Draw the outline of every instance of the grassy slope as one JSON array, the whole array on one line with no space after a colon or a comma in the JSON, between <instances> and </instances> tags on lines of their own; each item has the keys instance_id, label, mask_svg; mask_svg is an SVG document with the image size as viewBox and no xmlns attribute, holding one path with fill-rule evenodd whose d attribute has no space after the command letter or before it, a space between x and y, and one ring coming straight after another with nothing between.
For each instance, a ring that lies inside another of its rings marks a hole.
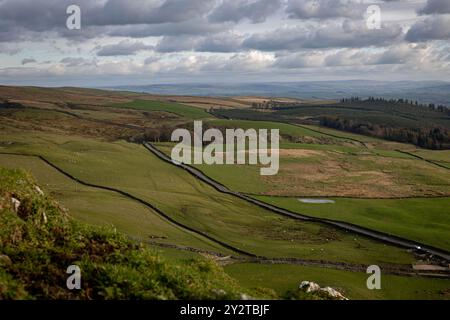
<instances>
[{"instance_id":1,"label":"grassy slope","mask_svg":"<svg viewBox=\"0 0 450 320\"><path fill-rule=\"evenodd\" d=\"M284 123L267 121L236 120L228 120L216 119L208 121L208 124L214 127L239 128L246 130L251 128L256 130L261 129L279 129L281 136L285 135L297 138L302 138L306 137L311 138L320 139L324 141L339 143L349 142L345 137L341 138L337 137L332 137L326 134L321 133L304 126L298 126Z\"/></svg>"},{"instance_id":2,"label":"grassy slope","mask_svg":"<svg viewBox=\"0 0 450 320\"><path fill-rule=\"evenodd\" d=\"M239 110L214 110L218 114L235 119L266 119L287 120L291 121L300 118L317 118L323 116L337 116L346 119L362 122L367 121L376 124L383 124L398 127L416 128L434 124L435 125L448 126L448 120L443 113L432 111L426 108L409 105L394 105L387 103L379 103L375 105L363 102L356 102L351 104L321 105L303 105L296 108L277 110L270 112L261 112L255 109Z\"/></svg>"},{"instance_id":3,"label":"grassy slope","mask_svg":"<svg viewBox=\"0 0 450 320\"><path fill-rule=\"evenodd\" d=\"M3 257L0 261L0 299L225 299L239 299L241 292L248 292L226 275L220 267L208 260L189 261L183 264L166 263L152 251L131 242L121 235L111 230L87 227L71 220L61 208L50 198L38 192L32 179L21 171L0 169L0 253ZM67 277L66 271L67 267L74 264L80 266L82 290L69 291L65 286ZM11 207L11 195L21 201L17 214Z\"/></svg>"},{"instance_id":4,"label":"grassy slope","mask_svg":"<svg viewBox=\"0 0 450 320\"><path fill-rule=\"evenodd\" d=\"M226 266L225 271L233 277L239 280L241 284L249 288L264 286L268 286L280 294L290 290L295 290L299 283L306 280L317 282L321 287L330 286L337 289L351 299L449 299L449 289L450 281L443 279L430 279L389 275L382 275L381 280L381 290L371 290L367 289L366 282L369 275L363 273L342 271L338 270L331 270L293 265L263 265L245 263Z\"/></svg>"},{"instance_id":5,"label":"grassy slope","mask_svg":"<svg viewBox=\"0 0 450 320\"><path fill-rule=\"evenodd\" d=\"M450 150L439 150L435 151L425 150L417 150L411 153L429 160L445 162L449 162L450 164Z\"/></svg>"},{"instance_id":6,"label":"grassy slope","mask_svg":"<svg viewBox=\"0 0 450 320\"><path fill-rule=\"evenodd\" d=\"M448 236L450 229L450 198L444 198L428 199L424 198L412 199L373 200L367 199L355 199L341 198L335 199L335 204L308 204L302 203L296 198L273 197L267 196L257 196L258 199L292 211L318 217L344 221L411 239L448 250L450 250L450 240Z\"/></svg>"},{"instance_id":7,"label":"grassy slope","mask_svg":"<svg viewBox=\"0 0 450 320\"><path fill-rule=\"evenodd\" d=\"M211 117L205 110L198 108L180 104L171 102L156 101L144 100L136 100L138 101L127 102L129 103L115 104L111 106L122 108L128 108L149 111L164 111L176 114L183 117L190 119L202 119Z\"/></svg>"},{"instance_id":8,"label":"grassy slope","mask_svg":"<svg viewBox=\"0 0 450 320\"><path fill-rule=\"evenodd\" d=\"M345 159L343 162L347 165L359 165L359 171L365 171L362 168L366 167L366 171L374 171L372 160L385 158L390 161L399 168L399 174L403 180L414 178L416 180L423 180L424 175L427 178L434 175L439 179L443 178L440 169L420 161L411 156L396 151L372 149L367 150L360 147L328 144L283 143L281 143L279 148L294 150L308 150L321 152L329 158L334 160ZM295 172L290 172L285 174L284 170L287 165L319 164L326 157L315 157L311 156L298 159L291 158L287 156L281 156L280 169L279 176L271 177L262 177L260 174L260 167L253 165L194 165L199 169L209 176L232 189L236 191L252 194L262 194L276 190L288 189L285 183L277 183L276 178L286 175L287 182L293 182L291 178L301 178L302 174L301 168ZM320 181L317 187L310 182L304 185L308 187L308 195L313 195L316 191L325 192L324 187L324 181ZM154 143L158 148L165 153L170 156L174 143ZM417 171L420 175L409 176L402 174L413 167L415 168L420 167ZM378 169L385 170L388 166L378 164ZM407 165L401 165L407 163L401 160L415 160ZM332 185L340 184L339 181L332 181ZM368 159L363 161L359 160L360 156ZM392 165L388 170L392 172ZM295 194L294 187L291 191ZM444 170L443 175L448 174ZM337 194L330 191L329 194ZM430 182L429 178L426 182Z\"/></svg>"},{"instance_id":9,"label":"grassy slope","mask_svg":"<svg viewBox=\"0 0 450 320\"><path fill-rule=\"evenodd\" d=\"M32 135L22 137L23 144L11 145L8 149L23 152L41 153L72 174L86 181L119 188L150 201L179 221L242 249L261 255L279 257L298 257L310 259L320 259L366 263L410 263L413 259L405 251L368 240L350 235L315 224L297 222L260 209L235 198L217 192L181 170L162 162L146 151L143 147L123 142L109 143L80 138L55 136L39 134L39 138ZM7 141L21 140L18 136L3 136ZM123 172L127 174L124 180Z\"/></svg>"},{"instance_id":10,"label":"grassy slope","mask_svg":"<svg viewBox=\"0 0 450 320\"><path fill-rule=\"evenodd\" d=\"M155 211L115 193L95 188L86 187L73 181L40 160L36 158L0 154L0 166L11 168L20 168L32 172L41 186L64 206L70 210L72 216L76 219L86 223L103 226L114 226L121 232L141 241L153 240L159 243L174 243L184 246L193 246L200 249L216 251L229 255L229 251L197 235L183 230L160 217Z\"/></svg>"},{"instance_id":11,"label":"grassy slope","mask_svg":"<svg viewBox=\"0 0 450 320\"><path fill-rule=\"evenodd\" d=\"M204 259L191 260L193 254L171 249L160 250L162 255L170 257L163 259L156 253L132 243L114 231L89 227L69 219L49 197L40 195L34 187L35 183L24 172L0 169L0 219L2 227L0 231L0 253L7 256L11 263L7 263L3 255L0 273L0 299L119 299L196 299L239 298L241 293L245 292L257 297L276 298L285 296L287 291L295 291L299 282L306 279L337 288L353 299L443 299L448 285L448 280L409 278L388 275L382 277L382 291L368 291L365 286L366 274L291 265L265 265L245 263L226 266L226 272L238 282L224 275L222 269L212 262ZM82 273L82 291L69 291L64 286L66 277L65 268L73 264L80 266ZM9 194L14 194L22 203L20 217L10 209ZM43 259L49 259L45 265L39 262ZM306 295L307 300L318 297ZM47 222L42 219L45 210ZM64 242L55 241L63 236ZM261 287L271 287L273 291Z\"/></svg>"},{"instance_id":12,"label":"grassy slope","mask_svg":"<svg viewBox=\"0 0 450 320\"><path fill-rule=\"evenodd\" d=\"M450 243L447 236L450 229L449 210L450 198L438 199L381 200L347 199L338 199L336 204L309 205L298 202L296 198L259 197L263 200L297 212L328 218L346 221L408 238L446 249L450 249ZM281 148L328 151L353 155L358 154L382 157L391 162L390 171L395 167L395 172L402 172L398 178L406 185L416 185L421 182L439 186L447 175L446 171L402 153L392 150L392 148L407 149L411 146L392 143L384 143L380 140L355 134L343 133L335 130L306 126L315 130L371 143L376 142L378 147L367 149L356 146L323 145L290 143L281 144ZM234 190L255 194L261 194L272 190L280 186L271 182L270 178L261 179L258 166L215 166L199 165L198 168L213 178ZM449 160L447 151L416 150L416 154L435 161L444 161ZM231 120L219 120L219 124L224 126L228 123L233 126L241 125L245 128L251 127L252 121ZM160 149L170 154L171 147L167 144L159 144ZM289 134L306 134L306 132L294 133L294 126L289 126ZM258 125L268 126L266 122L252 122ZM347 163L351 163L355 156L350 156ZM308 184L309 189L314 190L314 185ZM277 126L273 123L269 127Z\"/></svg>"},{"instance_id":13,"label":"grassy slope","mask_svg":"<svg viewBox=\"0 0 450 320\"><path fill-rule=\"evenodd\" d=\"M392 290L382 290L383 294L370 295L360 290L365 290L365 286L361 286L360 280L355 280L356 284L350 279L362 279L365 275L354 276L358 274L348 272L327 270L318 268L307 268L309 273L305 273L305 268L297 266L266 266L247 264L249 265L237 265L242 267L236 267L236 277L241 279L243 284L249 287L254 287L255 283L249 280L256 277L261 281L268 283L271 287L276 288L280 283L287 291L297 287L299 279L295 276L287 276L300 273L311 274L311 279L315 280L312 275L321 276L317 278L321 285L329 284L334 286L346 288L350 286L350 297L369 298L373 297L382 298L398 298L407 297L412 298L419 297L423 298L436 297L442 297L442 295L438 295L437 288L446 288L447 282L440 280L418 279L398 277L398 281L390 281L394 286L389 286ZM48 146L55 143L60 144L64 144L71 140L78 140L77 138L71 139L64 137L49 136L41 135L46 141L41 141L39 147L35 146L37 150L44 150L48 153L54 152L54 148ZM359 148L353 146L333 145L319 145L305 144L300 146L302 148L323 149L327 149L346 148L342 151L352 152ZM163 249L163 254L170 257L174 257L172 261L178 261L180 257L184 258L192 255L172 249ZM10 137L4 136L5 141L16 140L22 140L23 143L21 152L27 150L29 136L23 136L23 141L20 136ZM90 220L94 218L91 211L83 212L81 209L77 218ZM131 227L130 232L139 232L138 228L134 229L135 223L128 223L128 218L122 221L127 227ZM64 190L54 194L63 198L66 197ZM393 150L391 156L404 157ZM105 221L111 217L105 209ZM106 153L110 152L109 147L103 149L102 152ZM288 148L294 148L299 146L299 144L292 144ZM75 199L73 206L80 205ZM118 215L118 216L117 223L123 219ZM75 148L74 152L77 153L80 151ZM71 197L68 191L67 198ZM7 161L10 165L13 161ZM108 201L112 200L108 195ZM227 268L231 269L235 266L231 266ZM346 285L341 282L347 281ZM98 208L104 206L99 204ZM429 290L423 288L433 288ZM391 152L382 150L382 152ZM356 289L355 293L351 292ZM389 278L392 276L385 276ZM300 281L305 279L301 278ZM96 222L92 220L90 222Z\"/></svg>"}]
</instances>

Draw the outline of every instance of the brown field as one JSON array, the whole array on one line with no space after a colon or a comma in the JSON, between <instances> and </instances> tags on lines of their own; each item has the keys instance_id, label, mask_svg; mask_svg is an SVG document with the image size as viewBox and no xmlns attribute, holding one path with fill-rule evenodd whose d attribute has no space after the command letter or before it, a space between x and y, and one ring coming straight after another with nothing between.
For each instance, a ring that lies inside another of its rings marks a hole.
<instances>
[{"instance_id":1,"label":"brown field","mask_svg":"<svg viewBox=\"0 0 450 320\"><path fill-rule=\"evenodd\" d=\"M109 108L106 110L96 107L89 109L71 109L55 107L53 108L40 108L34 109L30 108L22 109L4 109L0 110L0 128L12 132L19 132L23 130L37 131L54 133L64 135L75 135L85 137L96 137L111 141L121 139L128 139L141 133L143 128L150 130L157 130L164 127L173 127L186 121L170 113L156 111L150 112L128 109L121 109Z\"/></svg>"},{"instance_id":2,"label":"brown field","mask_svg":"<svg viewBox=\"0 0 450 320\"><path fill-rule=\"evenodd\" d=\"M92 89L66 88L47 88L25 87L18 87L0 86L0 96L2 100L8 100L26 104L32 102L36 107L36 104L45 104L49 103L66 105L68 103L96 105L103 105L126 102L136 99L137 95L133 93L113 92L104 91Z\"/></svg>"},{"instance_id":3,"label":"brown field","mask_svg":"<svg viewBox=\"0 0 450 320\"><path fill-rule=\"evenodd\" d=\"M355 142L343 142L341 147L353 148L353 151L324 150L305 148L285 148L280 151L280 171L278 175L269 177L257 177L255 186L256 190L246 190L251 193L288 196L323 196L386 197L435 196L450 195L450 171L417 159L403 158L389 150L408 148L408 145L378 140L374 140L376 151L368 141L369 149L365 149ZM166 112L114 108L105 106L118 101L127 101L147 99L173 101L195 104L200 103L210 106L221 103L231 105L236 102L232 99L162 96L70 88L53 89L4 87L0 86L0 96L3 100L7 99L20 102L29 108L0 109L0 128L6 132L20 132L24 130L88 137L96 137L111 141L121 139L132 141L143 134L142 128L148 129L149 135L159 130L162 132L192 121ZM300 136L295 142L310 145L321 145L336 144L336 139L327 137ZM381 156L374 154L382 149ZM230 170L231 175L236 174Z\"/></svg>"},{"instance_id":4,"label":"brown field","mask_svg":"<svg viewBox=\"0 0 450 320\"><path fill-rule=\"evenodd\" d=\"M65 105L71 103L79 105L102 106L130 102L134 100L145 100L173 102L184 104L204 109L219 108L247 108L251 106L251 102L243 101L232 98L201 97L191 96L161 95L116 91L108 91L91 89L73 88L48 88L26 87L0 86L0 100L7 100L29 106L47 108L52 106Z\"/></svg>"},{"instance_id":5,"label":"brown field","mask_svg":"<svg viewBox=\"0 0 450 320\"><path fill-rule=\"evenodd\" d=\"M379 197L445 196L450 196L450 171L442 168L437 167L423 161L390 157L382 157L370 155L353 155L329 151L305 150L295 150L285 149L280 151L280 158L281 162L279 174L274 176L262 177L262 182L271 187L263 194L282 196L297 196L301 195L318 196Z\"/></svg>"},{"instance_id":6,"label":"brown field","mask_svg":"<svg viewBox=\"0 0 450 320\"><path fill-rule=\"evenodd\" d=\"M249 96L238 96L233 98L233 100L237 101L251 105L253 103L261 103L266 102L271 100L272 101L282 103L287 103L310 104L327 104L336 103L336 100L322 100L300 99L295 98L273 97L250 96Z\"/></svg>"},{"instance_id":7,"label":"brown field","mask_svg":"<svg viewBox=\"0 0 450 320\"><path fill-rule=\"evenodd\" d=\"M221 98L205 97L183 96L164 96L164 99L175 102L205 109L218 108L247 108L251 106L251 103L249 103L230 98Z\"/></svg>"}]
</instances>

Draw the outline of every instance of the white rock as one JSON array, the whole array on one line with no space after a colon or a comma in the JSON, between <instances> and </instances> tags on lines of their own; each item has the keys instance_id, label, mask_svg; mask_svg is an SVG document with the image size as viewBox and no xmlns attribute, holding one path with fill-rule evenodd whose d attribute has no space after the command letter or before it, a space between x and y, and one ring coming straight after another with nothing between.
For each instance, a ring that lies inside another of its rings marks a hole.
<instances>
[{"instance_id":1,"label":"white rock","mask_svg":"<svg viewBox=\"0 0 450 320\"><path fill-rule=\"evenodd\" d=\"M35 190L42 196L44 195L44 193L40 188L39 186L35 186Z\"/></svg>"},{"instance_id":2,"label":"white rock","mask_svg":"<svg viewBox=\"0 0 450 320\"><path fill-rule=\"evenodd\" d=\"M244 293L242 293L240 297L241 300L252 300L254 299L250 296Z\"/></svg>"},{"instance_id":3,"label":"white rock","mask_svg":"<svg viewBox=\"0 0 450 320\"><path fill-rule=\"evenodd\" d=\"M16 212L17 213L21 203L19 200L13 197L11 198L11 202L14 212Z\"/></svg>"},{"instance_id":4,"label":"white rock","mask_svg":"<svg viewBox=\"0 0 450 320\"><path fill-rule=\"evenodd\" d=\"M304 290L308 293L312 292L316 292L316 291L320 290L320 286L317 283L308 281L304 281L300 284L299 288Z\"/></svg>"},{"instance_id":5,"label":"white rock","mask_svg":"<svg viewBox=\"0 0 450 320\"><path fill-rule=\"evenodd\" d=\"M321 288L320 291L325 292L329 297L334 298L340 300L347 300L349 299L344 296L338 291L330 287L324 287L326 288Z\"/></svg>"}]
</instances>

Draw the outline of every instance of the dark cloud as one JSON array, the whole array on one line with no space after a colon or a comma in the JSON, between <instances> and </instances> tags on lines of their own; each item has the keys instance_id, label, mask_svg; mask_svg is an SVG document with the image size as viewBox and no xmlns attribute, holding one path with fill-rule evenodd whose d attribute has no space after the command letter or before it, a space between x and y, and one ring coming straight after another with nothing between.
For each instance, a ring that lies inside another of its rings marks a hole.
<instances>
[{"instance_id":1,"label":"dark cloud","mask_svg":"<svg viewBox=\"0 0 450 320\"><path fill-rule=\"evenodd\" d=\"M217 6L209 16L209 20L213 22L228 22L226 21L238 22L242 20L247 19L254 23L264 22L269 15L271 15L281 7L282 1L280 0L224 0L221 5Z\"/></svg>"},{"instance_id":2,"label":"dark cloud","mask_svg":"<svg viewBox=\"0 0 450 320\"><path fill-rule=\"evenodd\" d=\"M384 46L393 42L400 40L403 34L402 29L399 25L394 24L386 25L378 30L370 30L366 28L365 23L359 22L344 21L343 23L333 23L316 27L292 27L279 29L265 33L252 35L244 41L243 47L265 51L293 50L291 51L307 48L330 48L353 47Z\"/></svg>"},{"instance_id":3,"label":"dark cloud","mask_svg":"<svg viewBox=\"0 0 450 320\"><path fill-rule=\"evenodd\" d=\"M68 67L73 67L90 66L95 64L95 62L81 57L67 57L60 60L60 63L63 64Z\"/></svg>"},{"instance_id":4,"label":"dark cloud","mask_svg":"<svg viewBox=\"0 0 450 320\"><path fill-rule=\"evenodd\" d=\"M185 21L203 16L213 8L215 2L211 0L167 0L163 2L155 0L135 0L131 1L115 0L108 0L103 7L97 8L91 12L87 12L87 18L88 24L95 25L117 25L140 24L154 24Z\"/></svg>"},{"instance_id":5,"label":"dark cloud","mask_svg":"<svg viewBox=\"0 0 450 320\"><path fill-rule=\"evenodd\" d=\"M157 51L162 52L192 51L205 52L233 52L240 51L244 38L243 36L230 32L218 34L205 37L186 36L186 37L175 36L177 37L167 36L162 39L157 46Z\"/></svg>"},{"instance_id":6,"label":"dark cloud","mask_svg":"<svg viewBox=\"0 0 450 320\"><path fill-rule=\"evenodd\" d=\"M351 18L363 18L367 5L362 5L361 1L353 0L288 0L286 11L289 18L296 19L312 19L310 18L324 19L340 17Z\"/></svg>"},{"instance_id":7,"label":"dark cloud","mask_svg":"<svg viewBox=\"0 0 450 320\"><path fill-rule=\"evenodd\" d=\"M91 38L107 32L111 29L106 26L121 26L146 25L148 30L151 25L161 25L154 28L153 33L163 33L165 28L176 28L176 24L192 20L200 19L211 11L216 1L211 0L135 0L131 1L117 0L81 0L75 1L81 9L82 30L77 32L66 29L66 23L68 16L66 10L68 6L74 4L73 0L40 0L37 5L36 0L2 0L0 4L0 28L0 41L20 40L24 38L33 38L30 33L56 31L61 35L67 37ZM178 31L183 27L188 31L189 25L179 25ZM200 28L191 24L191 27Z\"/></svg>"},{"instance_id":8,"label":"dark cloud","mask_svg":"<svg viewBox=\"0 0 450 320\"><path fill-rule=\"evenodd\" d=\"M156 47L156 51L161 52L165 52L165 53L169 52L188 51L193 51L197 47L199 42L201 39L199 37L189 36L182 37L176 36L167 36L163 37Z\"/></svg>"},{"instance_id":9,"label":"dark cloud","mask_svg":"<svg viewBox=\"0 0 450 320\"><path fill-rule=\"evenodd\" d=\"M35 59L31 58L26 58L22 60L21 64L24 65L32 63L36 63L37 61Z\"/></svg>"},{"instance_id":10,"label":"dark cloud","mask_svg":"<svg viewBox=\"0 0 450 320\"><path fill-rule=\"evenodd\" d=\"M164 23L152 25L144 24L134 25L118 26L110 27L107 33L110 36L120 36L125 37L140 38L152 36L165 36L204 35L222 32L231 28L233 26L229 23L210 23L203 18L174 23Z\"/></svg>"},{"instance_id":11,"label":"dark cloud","mask_svg":"<svg viewBox=\"0 0 450 320\"><path fill-rule=\"evenodd\" d=\"M433 15L421 21L416 22L408 31L406 35L406 40L412 42L422 42L432 40L445 40L450 39L450 15Z\"/></svg>"},{"instance_id":12,"label":"dark cloud","mask_svg":"<svg viewBox=\"0 0 450 320\"><path fill-rule=\"evenodd\" d=\"M441 14L450 13L450 0L428 0L426 4L423 8L418 11L419 14Z\"/></svg>"},{"instance_id":13,"label":"dark cloud","mask_svg":"<svg viewBox=\"0 0 450 320\"><path fill-rule=\"evenodd\" d=\"M127 40L124 40L116 44L102 46L98 48L97 56L124 56L133 55L140 51L145 50L153 50L155 46L149 45L144 44L146 43L140 42L135 42Z\"/></svg>"}]
</instances>

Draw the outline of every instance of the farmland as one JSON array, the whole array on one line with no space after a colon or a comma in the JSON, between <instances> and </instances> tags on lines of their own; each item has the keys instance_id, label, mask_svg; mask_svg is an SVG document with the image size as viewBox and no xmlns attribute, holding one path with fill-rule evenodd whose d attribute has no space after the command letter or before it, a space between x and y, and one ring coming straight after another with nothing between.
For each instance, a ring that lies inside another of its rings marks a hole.
<instances>
[{"instance_id":1,"label":"farmland","mask_svg":"<svg viewBox=\"0 0 450 320\"><path fill-rule=\"evenodd\" d=\"M183 105L177 103L156 101L143 101L138 100L123 104L112 105L121 108L127 108L140 110L151 111L163 111L175 114L179 116L184 117L190 119L202 119L210 117L204 110L194 107Z\"/></svg>"},{"instance_id":2,"label":"farmland","mask_svg":"<svg viewBox=\"0 0 450 320\"><path fill-rule=\"evenodd\" d=\"M291 211L322 218L330 218L393 234L448 250L450 176L449 171L431 162L447 163L447 151L424 150L412 146L310 125L300 125L266 121L219 119L192 104L186 105L161 97L139 94L61 89L56 93L42 89L27 89L20 98L16 88L2 88L9 100L17 102L20 107L0 108L0 167L25 169L34 175L43 189L62 204L76 220L95 225L112 226L134 240L155 248L170 260L177 261L206 252L232 257L224 270L247 288L268 286L282 296L288 290L295 290L300 280L313 280L342 289L352 298L444 298L448 280L388 275L387 291L376 293L367 291L361 266L377 264L396 270L407 270L412 264L431 263L410 251L319 223L294 220L217 190L181 169L162 161L136 141L137 137L148 137L148 132L183 127L191 128L193 119L202 119L208 127L227 128L281 129L280 173L273 177L260 177L258 166L196 166L208 176L230 188ZM296 259L305 263L327 262L329 266L253 263L250 256L271 259ZM302 197L322 197L334 200L333 204L307 204L297 201ZM173 143L165 141L153 141L160 150L169 154ZM352 266L360 271L336 270L344 265ZM77 95L84 96L82 105L73 97ZM425 283L431 284L428 291L420 289ZM36 94L39 98L32 102L28 95ZM242 97L235 101L245 103ZM409 197L414 199L388 199ZM244 113L248 108L239 107Z\"/></svg>"}]
</instances>

